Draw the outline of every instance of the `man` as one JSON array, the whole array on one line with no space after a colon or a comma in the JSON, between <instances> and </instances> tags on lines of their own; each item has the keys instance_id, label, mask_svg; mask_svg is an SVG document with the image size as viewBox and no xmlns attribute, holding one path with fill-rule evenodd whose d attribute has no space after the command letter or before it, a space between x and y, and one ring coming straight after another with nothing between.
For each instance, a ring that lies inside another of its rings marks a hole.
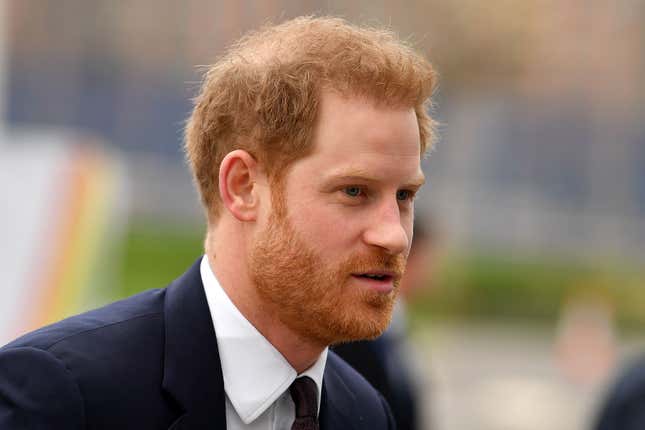
<instances>
[{"instance_id":1,"label":"man","mask_svg":"<svg viewBox=\"0 0 645 430\"><path fill-rule=\"evenodd\" d=\"M355 27L335 18L299 18L246 36L209 70L186 130L186 151L207 215L206 255L166 289L151 291L36 331L4 347L0 353L0 428L30 429L118 428L123 429L394 429L390 410L380 395L352 369L327 348L330 344L378 336L387 326L411 239L414 195L424 180L419 162L433 131L425 106L435 83L430 65L386 31Z\"/></svg>"}]
</instances>

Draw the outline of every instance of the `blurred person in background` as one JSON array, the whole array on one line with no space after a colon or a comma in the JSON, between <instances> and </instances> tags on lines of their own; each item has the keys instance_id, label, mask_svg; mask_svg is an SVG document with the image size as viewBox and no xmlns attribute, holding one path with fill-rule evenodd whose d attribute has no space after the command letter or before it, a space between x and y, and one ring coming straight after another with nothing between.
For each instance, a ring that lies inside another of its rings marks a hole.
<instances>
[{"instance_id":1,"label":"blurred person in background","mask_svg":"<svg viewBox=\"0 0 645 430\"><path fill-rule=\"evenodd\" d=\"M391 324L383 335L373 340L364 340L342 344L332 349L363 376L383 395L390 405L399 430L413 430L425 428L421 420L420 407L422 403L421 392L418 386L418 372L407 356L410 350L407 337L407 322L406 303L413 298L415 291L428 285L432 263L431 259L434 245L433 227L427 216L419 218L418 215L414 225L414 235L404 275L400 285L400 295L395 305Z\"/></svg>"},{"instance_id":2,"label":"blurred person in background","mask_svg":"<svg viewBox=\"0 0 645 430\"><path fill-rule=\"evenodd\" d=\"M436 81L430 64L386 30L356 27L340 19L304 17L266 28L242 38L208 72L186 128L186 151L207 217L206 254L167 288L150 291L29 333L0 349L0 429L160 428L187 429L393 429L395 425L387 402L357 373L328 348L330 344L377 337L388 326L412 238L414 196L425 180L419 162L433 139L433 122L426 109Z\"/></svg>"},{"instance_id":3,"label":"blurred person in background","mask_svg":"<svg viewBox=\"0 0 645 430\"><path fill-rule=\"evenodd\" d=\"M618 377L613 386L607 394L606 398L599 411L597 420L595 430L640 430L645 429L645 357L641 357L640 359L633 363Z\"/></svg>"}]
</instances>

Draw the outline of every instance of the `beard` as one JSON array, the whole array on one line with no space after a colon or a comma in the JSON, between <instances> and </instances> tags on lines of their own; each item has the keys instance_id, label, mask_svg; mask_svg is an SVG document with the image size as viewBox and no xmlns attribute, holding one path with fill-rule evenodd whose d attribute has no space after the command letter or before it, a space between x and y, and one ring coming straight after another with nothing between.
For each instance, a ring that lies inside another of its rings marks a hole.
<instances>
[{"instance_id":1,"label":"beard","mask_svg":"<svg viewBox=\"0 0 645 430\"><path fill-rule=\"evenodd\" d=\"M336 263L325 263L318 252L301 238L289 222L286 216L276 216L274 212L265 231L260 233L251 251L250 259L251 265L250 270L251 278L263 303L267 305L267 312L274 312L282 323L304 338L325 346L337 343L378 337L388 326L398 290L399 281L405 267L404 255L392 255L380 250L356 254ZM378 292L352 281L352 273L363 273L372 271L388 271L394 273L394 289L387 293Z\"/></svg>"}]
</instances>

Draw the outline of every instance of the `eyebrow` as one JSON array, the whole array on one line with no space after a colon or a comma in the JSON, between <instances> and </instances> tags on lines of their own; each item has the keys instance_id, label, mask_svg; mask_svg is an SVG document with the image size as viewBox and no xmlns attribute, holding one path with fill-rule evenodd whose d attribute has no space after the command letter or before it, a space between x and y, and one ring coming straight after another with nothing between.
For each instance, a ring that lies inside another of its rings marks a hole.
<instances>
[{"instance_id":1,"label":"eyebrow","mask_svg":"<svg viewBox=\"0 0 645 430\"><path fill-rule=\"evenodd\" d=\"M325 178L325 182L329 182L354 181L359 182L363 181L368 182L379 182L380 180L373 177L366 172L361 170L348 170L350 171L336 172L331 174ZM422 172L410 180L405 182L402 186L412 188L419 188L425 184L426 179Z\"/></svg>"}]
</instances>

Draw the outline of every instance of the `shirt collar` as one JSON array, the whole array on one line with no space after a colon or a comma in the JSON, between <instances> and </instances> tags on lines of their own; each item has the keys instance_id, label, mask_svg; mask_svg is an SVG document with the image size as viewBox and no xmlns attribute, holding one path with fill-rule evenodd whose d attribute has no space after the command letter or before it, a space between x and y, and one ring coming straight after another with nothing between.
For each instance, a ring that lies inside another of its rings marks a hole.
<instances>
[{"instance_id":1,"label":"shirt collar","mask_svg":"<svg viewBox=\"0 0 645 430\"><path fill-rule=\"evenodd\" d=\"M203 256L200 267L201 276L216 335L224 382L224 389L231 403L244 423L249 425L286 391L297 376L308 376L312 378L316 384L318 392L318 409L320 406L322 382L328 351L327 347L312 366L300 375L295 370L280 353L243 315L233 303L219 283L209 264L207 256Z\"/></svg>"}]
</instances>

